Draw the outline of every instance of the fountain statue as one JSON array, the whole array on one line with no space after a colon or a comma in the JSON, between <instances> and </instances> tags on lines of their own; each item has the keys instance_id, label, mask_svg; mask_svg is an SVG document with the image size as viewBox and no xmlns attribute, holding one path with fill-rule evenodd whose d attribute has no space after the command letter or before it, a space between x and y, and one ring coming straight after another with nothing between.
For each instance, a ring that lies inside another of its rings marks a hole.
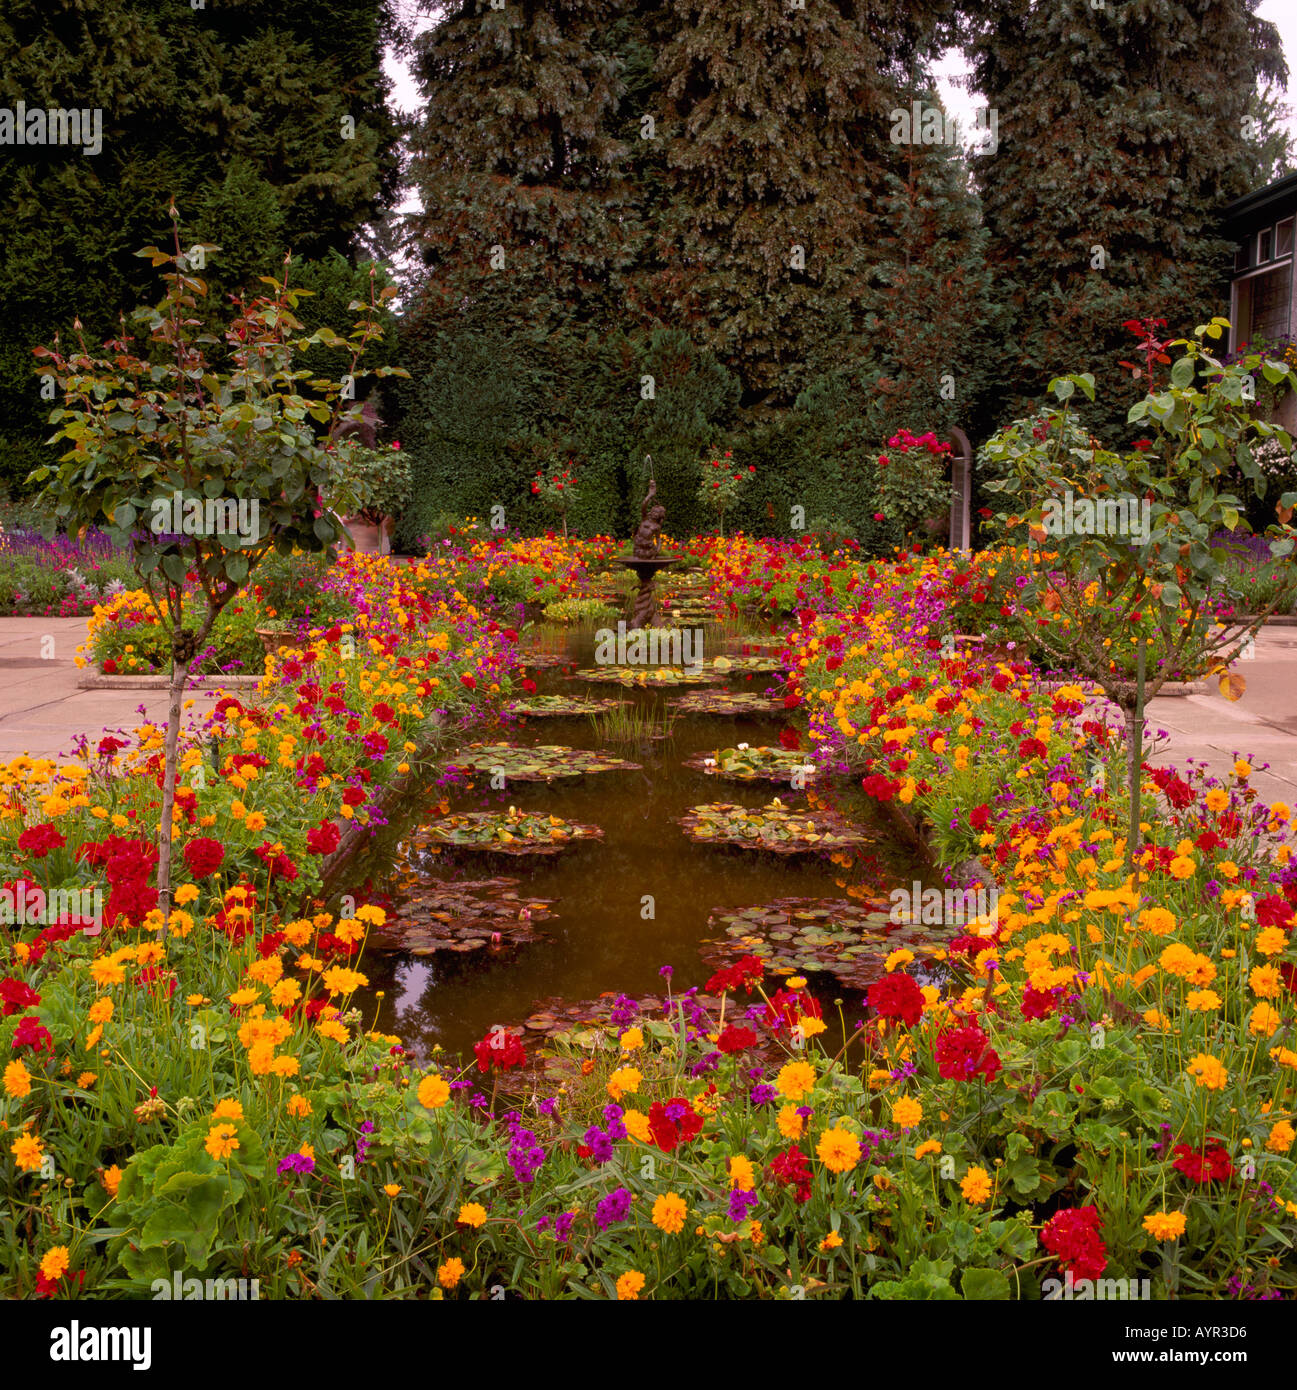
<instances>
[{"instance_id":1,"label":"fountain statue","mask_svg":"<svg viewBox=\"0 0 1297 1390\"><path fill-rule=\"evenodd\" d=\"M669 568L677 562L673 559L663 558L659 555L660 534L665 515L665 508L660 504L655 504L656 482L652 474L652 456L646 456L646 463L650 477L649 486L641 507L641 521L634 536L631 557L618 557L615 563L634 571L639 581L634 598L629 630L652 627L656 609L654 585L658 571Z\"/></svg>"}]
</instances>

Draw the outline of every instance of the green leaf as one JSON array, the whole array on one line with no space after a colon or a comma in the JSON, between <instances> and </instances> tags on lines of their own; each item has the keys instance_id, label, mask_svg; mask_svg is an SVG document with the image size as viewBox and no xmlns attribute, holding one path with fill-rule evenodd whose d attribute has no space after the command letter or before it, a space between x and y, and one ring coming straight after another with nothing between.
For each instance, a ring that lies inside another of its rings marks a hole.
<instances>
[{"instance_id":1,"label":"green leaf","mask_svg":"<svg viewBox=\"0 0 1297 1390\"><path fill-rule=\"evenodd\" d=\"M969 1267L963 1271L961 1279L961 1290L965 1300L990 1301L1007 1301L1010 1297L1009 1281L1001 1270L985 1267Z\"/></svg>"},{"instance_id":2,"label":"green leaf","mask_svg":"<svg viewBox=\"0 0 1297 1390\"><path fill-rule=\"evenodd\" d=\"M1171 372L1171 381L1174 386L1183 389L1192 385L1195 377L1195 364L1193 358L1185 356L1180 358L1173 364Z\"/></svg>"}]
</instances>

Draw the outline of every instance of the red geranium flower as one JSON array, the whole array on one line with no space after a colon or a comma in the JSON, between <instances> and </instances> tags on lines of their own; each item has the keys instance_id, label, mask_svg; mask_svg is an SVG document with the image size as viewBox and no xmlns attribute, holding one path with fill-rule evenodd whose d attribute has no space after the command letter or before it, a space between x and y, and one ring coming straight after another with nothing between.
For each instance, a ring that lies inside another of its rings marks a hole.
<instances>
[{"instance_id":1,"label":"red geranium flower","mask_svg":"<svg viewBox=\"0 0 1297 1390\"><path fill-rule=\"evenodd\" d=\"M1077 1279L1097 1280L1106 1266L1106 1248L1099 1233L1102 1226L1101 1213L1094 1207L1063 1208L1046 1222L1040 1233L1041 1244L1058 1257L1061 1268Z\"/></svg>"},{"instance_id":2,"label":"red geranium flower","mask_svg":"<svg viewBox=\"0 0 1297 1390\"><path fill-rule=\"evenodd\" d=\"M943 1079L970 1081L978 1075L992 1082L1001 1068L1001 1061L982 1029L974 1023L942 1033L936 1041L935 1054L939 1073Z\"/></svg>"},{"instance_id":3,"label":"red geranium flower","mask_svg":"<svg viewBox=\"0 0 1297 1390\"><path fill-rule=\"evenodd\" d=\"M474 1047L479 1072L486 1073L491 1069L504 1070L525 1065L526 1057L523 1045L517 1036L501 1028L496 1028L488 1032Z\"/></svg>"},{"instance_id":4,"label":"red geranium flower","mask_svg":"<svg viewBox=\"0 0 1297 1390\"><path fill-rule=\"evenodd\" d=\"M215 872L223 862L225 853L224 848L219 841L206 837L199 837L190 841L184 848L183 855L192 876L197 879L205 878Z\"/></svg>"},{"instance_id":5,"label":"red geranium flower","mask_svg":"<svg viewBox=\"0 0 1297 1390\"><path fill-rule=\"evenodd\" d=\"M325 820L320 825L309 830L306 837L307 848L312 853L323 856L330 854L337 848L341 838L340 832L333 822Z\"/></svg>"},{"instance_id":6,"label":"red geranium flower","mask_svg":"<svg viewBox=\"0 0 1297 1390\"><path fill-rule=\"evenodd\" d=\"M35 858L42 859L53 849L60 848L66 845L66 840L52 824L41 824L26 829L18 836L18 847L31 852Z\"/></svg>"},{"instance_id":7,"label":"red geranium flower","mask_svg":"<svg viewBox=\"0 0 1297 1390\"><path fill-rule=\"evenodd\" d=\"M730 1024L726 1026L718 1035L717 1046L722 1053L733 1054L754 1046L757 1040L757 1033L747 1026Z\"/></svg>"},{"instance_id":8,"label":"red geranium flower","mask_svg":"<svg viewBox=\"0 0 1297 1390\"><path fill-rule=\"evenodd\" d=\"M665 1152L671 1152L681 1143L689 1142L701 1131L703 1122L686 1099L673 1098L664 1103L655 1101L651 1106L648 1118L651 1135L654 1143Z\"/></svg>"},{"instance_id":9,"label":"red geranium flower","mask_svg":"<svg viewBox=\"0 0 1297 1390\"><path fill-rule=\"evenodd\" d=\"M870 986L867 997L870 1007L883 1017L899 1019L908 1026L912 1026L918 1022L923 1010L924 1001L920 988L910 976L902 972L885 976Z\"/></svg>"}]
</instances>

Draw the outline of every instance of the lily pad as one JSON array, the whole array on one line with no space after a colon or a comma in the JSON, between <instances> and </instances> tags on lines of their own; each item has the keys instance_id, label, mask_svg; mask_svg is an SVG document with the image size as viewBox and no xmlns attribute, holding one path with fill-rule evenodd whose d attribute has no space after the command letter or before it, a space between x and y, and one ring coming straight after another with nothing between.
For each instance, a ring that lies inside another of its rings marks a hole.
<instances>
[{"instance_id":1,"label":"lily pad","mask_svg":"<svg viewBox=\"0 0 1297 1390\"><path fill-rule=\"evenodd\" d=\"M704 669L728 676L733 675L771 674L787 670L787 665L776 655L735 655L718 657L704 663Z\"/></svg>"},{"instance_id":2,"label":"lily pad","mask_svg":"<svg viewBox=\"0 0 1297 1390\"><path fill-rule=\"evenodd\" d=\"M575 666L575 658L563 651L529 651L520 649L518 655L520 666L536 669Z\"/></svg>"},{"instance_id":3,"label":"lily pad","mask_svg":"<svg viewBox=\"0 0 1297 1390\"><path fill-rule=\"evenodd\" d=\"M679 821L687 837L699 843L728 844L786 854L831 851L870 843L872 837L832 812L818 809L808 812L787 807L777 798L765 807L751 808L724 802L694 806Z\"/></svg>"},{"instance_id":4,"label":"lily pad","mask_svg":"<svg viewBox=\"0 0 1297 1390\"><path fill-rule=\"evenodd\" d=\"M443 952L494 952L500 948L543 938L536 925L549 916L553 900L518 895L519 878L498 878L423 885L401 898L389 913L385 924L368 935L367 950L405 953L420 956Z\"/></svg>"},{"instance_id":5,"label":"lily pad","mask_svg":"<svg viewBox=\"0 0 1297 1390\"><path fill-rule=\"evenodd\" d=\"M702 714L732 717L784 717L783 700L772 699L770 694L744 691L708 691L690 691L673 702L673 707L681 714Z\"/></svg>"},{"instance_id":6,"label":"lily pad","mask_svg":"<svg viewBox=\"0 0 1297 1390\"><path fill-rule=\"evenodd\" d=\"M778 747L742 745L734 748L719 749L710 754L700 753L686 760L686 765L707 775L743 782L763 780L785 783L799 782L804 786L812 784L824 775L802 752Z\"/></svg>"},{"instance_id":7,"label":"lily pad","mask_svg":"<svg viewBox=\"0 0 1297 1390\"><path fill-rule=\"evenodd\" d=\"M473 743L456 752L447 762L448 768L464 771L475 771L493 775L500 772L508 781L549 781L600 772L640 770L641 765L623 760L607 753L556 745L519 746L505 743L487 744Z\"/></svg>"},{"instance_id":8,"label":"lily pad","mask_svg":"<svg viewBox=\"0 0 1297 1390\"><path fill-rule=\"evenodd\" d=\"M524 813L512 807L507 812L476 812L451 815L420 828L413 837L413 846L418 849L433 846L448 846L460 849L511 855L550 855L559 853L570 844L578 841L602 839L604 831L595 825L566 821L559 817Z\"/></svg>"},{"instance_id":9,"label":"lily pad","mask_svg":"<svg viewBox=\"0 0 1297 1390\"><path fill-rule=\"evenodd\" d=\"M941 950L943 941L956 933L954 929L936 929L923 940L903 939L891 917L888 901L789 897L738 910L715 910L709 918L708 929L725 933L707 940L700 951L704 961L715 968L726 967L747 954L759 957L774 975L819 971L831 973L842 985L863 990L884 975L886 955L903 945L921 961Z\"/></svg>"},{"instance_id":10,"label":"lily pad","mask_svg":"<svg viewBox=\"0 0 1297 1390\"><path fill-rule=\"evenodd\" d=\"M552 717L581 717L615 707L621 702L615 699L579 698L563 695L534 695L526 699L512 702L505 708L515 714L533 718Z\"/></svg>"},{"instance_id":11,"label":"lily pad","mask_svg":"<svg viewBox=\"0 0 1297 1390\"><path fill-rule=\"evenodd\" d=\"M625 667L609 666L579 669L573 673L574 678L594 682L613 683L632 688L647 688L715 684L726 678L723 673L706 670L702 667Z\"/></svg>"}]
</instances>

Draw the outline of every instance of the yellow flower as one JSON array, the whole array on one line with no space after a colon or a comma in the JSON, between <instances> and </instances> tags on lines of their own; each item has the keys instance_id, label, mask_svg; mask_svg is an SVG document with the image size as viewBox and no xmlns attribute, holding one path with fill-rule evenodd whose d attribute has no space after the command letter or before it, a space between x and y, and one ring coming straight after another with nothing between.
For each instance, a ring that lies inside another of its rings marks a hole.
<instances>
[{"instance_id":1,"label":"yellow flower","mask_svg":"<svg viewBox=\"0 0 1297 1390\"><path fill-rule=\"evenodd\" d=\"M1273 1126L1266 1141L1265 1147L1268 1151L1282 1155L1288 1152L1297 1136L1297 1132L1289 1122L1281 1120Z\"/></svg>"},{"instance_id":2,"label":"yellow flower","mask_svg":"<svg viewBox=\"0 0 1297 1390\"><path fill-rule=\"evenodd\" d=\"M102 1172L101 1179L106 1190L110 1195L115 1198L122 1175L122 1171L116 1163Z\"/></svg>"},{"instance_id":3,"label":"yellow flower","mask_svg":"<svg viewBox=\"0 0 1297 1390\"><path fill-rule=\"evenodd\" d=\"M446 1105L450 1098L450 1086L440 1075L427 1076L420 1082L417 1092L417 1097L420 1104L429 1109L441 1108Z\"/></svg>"},{"instance_id":4,"label":"yellow flower","mask_svg":"<svg viewBox=\"0 0 1297 1390\"><path fill-rule=\"evenodd\" d=\"M1265 1002L1260 1002L1252 1010L1248 1019L1248 1029L1253 1035L1271 1037L1283 1021L1278 1011Z\"/></svg>"},{"instance_id":5,"label":"yellow flower","mask_svg":"<svg viewBox=\"0 0 1297 1390\"><path fill-rule=\"evenodd\" d=\"M643 1080L642 1073L634 1067L624 1067L616 1069L609 1077L606 1088L607 1092L614 1102L618 1102L625 1093L637 1093Z\"/></svg>"},{"instance_id":6,"label":"yellow flower","mask_svg":"<svg viewBox=\"0 0 1297 1390\"><path fill-rule=\"evenodd\" d=\"M1254 944L1257 951L1268 957L1282 953L1288 945L1288 936L1280 927L1271 926L1264 929L1257 934Z\"/></svg>"},{"instance_id":7,"label":"yellow flower","mask_svg":"<svg viewBox=\"0 0 1297 1390\"><path fill-rule=\"evenodd\" d=\"M1255 966L1249 974L1249 986L1255 994L1264 999L1272 998L1279 994L1282 982L1277 966Z\"/></svg>"},{"instance_id":8,"label":"yellow flower","mask_svg":"<svg viewBox=\"0 0 1297 1390\"><path fill-rule=\"evenodd\" d=\"M1189 991L1185 999L1185 1008L1190 1011L1201 1011L1206 1012L1220 1010L1222 1002L1219 996L1215 991L1209 989L1199 990Z\"/></svg>"},{"instance_id":9,"label":"yellow flower","mask_svg":"<svg viewBox=\"0 0 1297 1390\"><path fill-rule=\"evenodd\" d=\"M779 1093L791 1101L801 1100L813 1087L816 1079L814 1070L809 1063L802 1061L794 1061L784 1065L777 1075L775 1084Z\"/></svg>"},{"instance_id":10,"label":"yellow flower","mask_svg":"<svg viewBox=\"0 0 1297 1390\"><path fill-rule=\"evenodd\" d=\"M403 1190L400 1184L391 1183L383 1185L385 1194L394 1199Z\"/></svg>"},{"instance_id":11,"label":"yellow flower","mask_svg":"<svg viewBox=\"0 0 1297 1390\"><path fill-rule=\"evenodd\" d=\"M961 1191L966 1201L974 1205L979 1205L987 1201L991 1194L992 1186L988 1171L978 1165L969 1168L961 1183Z\"/></svg>"},{"instance_id":12,"label":"yellow flower","mask_svg":"<svg viewBox=\"0 0 1297 1390\"><path fill-rule=\"evenodd\" d=\"M1222 789L1216 788L1208 792L1205 801L1207 809L1213 812L1219 812L1225 810L1230 804L1229 794Z\"/></svg>"},{"instance_id":13,"label":"yellow flower","mask_svg":"<svg viewBox=\"0 0 1297 1390\"><path fill-rule=\"evenodd\" d=\"M246 827L250 832L257 833L261 831L265 828L267 822L265 817L260 811L255 811L248 814L244 822Z\"/></svg>"},{"instance_id":14,"label":"yellow flower","mask_svg":"<svg viewBox=\"0 0 1297 1390\"><path fill-rule=\"evenodd\" d=\"M884 964L887 972L891 973L901 966L912 962L915 958L913 952L902 948L891 952L886 958Z\"/></svg>"},{"instance_id":15,"label":"yellow flower","mask_svg":"<svg viewBox=\"0 0 1297 1390\"><path fill-rule=\"evenodd\" d=\"M653 1205L652 1216L653 1224L668 1234L677 1234L682 1230L688 1208L684 1200L676 1193L672 1191L658 1197Z\"/></svg>"},{"instance_id":16,"label":"yellow flower","mask_svg":"<svg viewBox=\"0 0 1297 1390\"><path fill-rule=\"evenodd\" d=\"M83 1071L78 1075L76 1084L79 1089L88 1090L97 1082L99 1074L87 1071Z\"/></svg>"},{"instance_id":17,"label":"yellow flower","mask_svg":"<svg viewBox=\"0 0 1297 1390\"><path fill-rule=\"evenodd\" d=\"M923 1108L920 1102L909 1097L903 1097L894 1104L892 1112L892 1118L895 1124L902 1130L912 1129L920 1123L923 1117Z\"/></svg>"},{"instance_id":18,"label":"yellow flower","mask_svg":"<svg viewBox=\"0 0 1297 1390\"><path fill-rule=\"evenodd\" d=\"M196 900L200 896L198 886L190 883L179 885L173 895L173 902L177 905L183 907Z\"/></svg>"},{"instance_id":19,"label":"yellow flower","mask_svg":"<svg viewBox=\"0 0 1297 1390\"><path fill-rule=\"evenodd\" d=\"M645 1276L637 1271L628 1271L619 1277L616 1283L617 1298L621 1301L636 1301L645 1284Z\"/></svg>"},{"instance_id":20,"label":"yellow flower","mask_svg":"<svg viewBox=\"0 0 1297 1390\"><path fill-rule=\"evenodd\" d=\"M647 1116L635 1109L627 1109L622 1116L622 1122L633 1139L641 1143L649 1143L651 1139L651 1130Z\"/></svg>"},{"instance_id":21,"label":"yellow flower","mask_svg":"<svg viewBox=\"0 0 1297 1390\"><path fill-rule=\"evenodd\" d=\"M935 1140L927 1140L917 1146L915 1152L914 1156L916 1160L921 1160L929 1154L936 1154L942 1152L942 1146L940 1142Z\"/></svg>"},{"instance_id":22,"label":"yellow flower","mask_svg":"<svg viewBox=\"0 0 1297 1390\"><path fill-rule=\"evenodd\" d=\"M464 1203L460 1208L457 1219L459 1223L476 1229L482 1226L487 1221L487 1211L480 1203Z\"/></svg>"},{"instance_id":23,"label":"yellow flower","mask_svg":"<svg viewBox=\"0 0 1297 1390\"><path fill-rule=\"evenodd\" d=\"M1233 769L1238 778L1243 779L1249 776L1252 770L1251 764L1241 759L1234 762Z\"/></svg>"},{"instance_id":24,"label":"yellow flower","mask_svg":"<svg viewBox=\"0 0 1297 1390\"><path fill-rule=\"evenodd\" d=\"M787 1139L794 1140L800 1138L803 1130L803 1120L793 1105L784 1105L777 1116L777 1125L782 1136Z\"/></svg>"},{"instance_id":25,"label":"yellow flower","mask_svg":"<svg viewBox=\"0 0 1297 1390\"><path fill-rule=\"evenodd\" d=\"M736 1187L743 1191L752 1191L755 1187L755 1174L752 1162L744 1155L733 1155L728 1161L728 1171L729 1183L731 1187Z\"/></svg>"},{"instance_id":26,"label":"yellow flower","mask_svg":"<svg viewBox=\"0 0 1297 1390\"><path fill-rule=\"evenodd\" d=\"M228 1157L232 1152L241 1146L236 1136L237 1131L234 1125L226 1123L211 1127L209 1131L204 1147L212 1158L219 1161Z\"/></svg>"},{"instance_id":27,"label":"yellow flower","mask_svg":"<svg viewBox=\"0 0 1297 1390\"><path fill-rule=\"evenodd\" d=\"M4 1089L7 1095L14 1098L20 1099L28 1095L31 1090L31 1076L21 1061L13 1061L5 1067L3 1081Z\"/></svg>"},{"instance_id":28,"label":"yellow flower","mask_svg":"<svg viewBox=\"0 0 1297 1390\"><path fill-rule=\"evenodd\" d=\"M1176 926L1176 920L1173 914L1165 907L1153 907L1140 912L1138 918L1141 927L1152 934L1158 936L1168 935Z\"/></svg>"},{"instance_id":29,"label":"yellow flower","mask_svg":"<svg viewBox=\"0 0 1297 1390\"><path fill-rule=\"evenodd\" d=\"M19 1135L15 1142L10 1146L10 1152L14 1154L17 1165L22 1171L34 1171L40 1169L44 1160L43 1142L39 1137L24 1133Z\"/></svg>"},{"instance_id":30,"label":"yellow flower","mask_svg":"<svg viewBox=\"0 0 1297 1390\"><path fill-rule=\"evenodd\" d=\"M295 1094L289 1098L286 1104L287 1113L294 1118L304 1118L312 1114L313 1109L308 1099L300 1094Z\"/></svg>"},{"instance_id":31,"label":"yellow flower","mask_svg":"<svg viewBox=\"0 0 1297 1390\"><path fill-rule=\"evenodd\" d=\"M849 1132L837 1126L823 1132L816 1150L818 1156L828 1169L835 1173L844 1173L855 1167L861 1157L861 1147L858 1140Z\"/></svg>"},{"instance_id":32,"label":"yellow flower","mask_svg":"<svg viewBox=\"0 0 1297 1390\"><path fill-rule=\"evenodd\" d=\"M841 1236L836 1231L832 1231L818 1243L820 1251L825 1253L841 1247L843 1243Z\"/></svg>"},{"instance_id":33,"label":"yellow flower","mask_svg":"<svg viewBox=\"0 0 1297 1390\"><path fill-rule=\"evenodd\" d=\"M644 1040L642 1030L637 1027L630 1027L620 1035L619 1044L622 1051L628 1052L637 1050L643 1046Z\"/></svg>"},{"instance_id":34,"label":"yellow flower","mask_svg":"<svg viewBox=\"0 0 1297 1390\"><path fill-rule=\"evenodd\" d=\"M465 1272L465 1267L462 1261L455 1256L438 1266L437 1275L438 1282L443 1288L450 1289L455 1288Z\"/></svg>"},{"instance_id":35,"label":"yellow flower","mask_svg":"<svg viewBox=\"0 0 1297 1390\"><path fill-rule=\"evenodd\" d=\"M243 1120L244 1114L241 1103L233 1099L223 1099L217 1103L212 1113L212 1119L217 1120L225 1119L232 1120Z\"/></svg>"},{"instance_id":36,"label":"yellow flower","mask_svg":"<svg viewBox=\"0 0 1297 1390\"><path fill-rule=\"evenodd\" d=\"M1186 1218L1183 1212L1161 1212L1151 1213L1144 1218L1142 1225L1147 1232L1159 1241L1176 1240L1183 1234L1186 1226Z\"/></svg>"},{"instance_id":37,"label":"yellow flower","mask_svg":"<svg viewBox=\"0 0 1297 1390\"><path fill-rule=\"evenodd\" d=\"M50 1249L43 1257L40 1263L40 1272L47 1280L56 1281L62 1277L69 1267L70 1259L68 1247L64 1246L58 1246Z\"/></svg>"},{"instance_id":38,"label":"yellow flower","mask_svg":"<svg viewBox=\"0 0 1297 1390\"><path fill-rule=\"evenodd\" d=\"M1198 1086L1213 1090L1223 1090L1228 1080L1228 1072L1219 1060L1206 1054L1199 1053L1195 1055L1186 1069L1186 1073L1194 1078Z\"/></svg>"}]
</instances>

